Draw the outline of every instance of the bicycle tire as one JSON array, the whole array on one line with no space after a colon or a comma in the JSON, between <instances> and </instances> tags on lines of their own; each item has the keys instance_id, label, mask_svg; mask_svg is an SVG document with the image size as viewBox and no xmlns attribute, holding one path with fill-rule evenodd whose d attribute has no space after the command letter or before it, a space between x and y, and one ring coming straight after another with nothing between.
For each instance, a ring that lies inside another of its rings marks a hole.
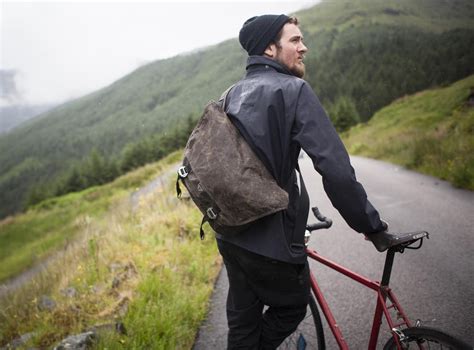
<instances>
[{"instance_id":1,"label":"bicycle tire","mask_svg":"<svg viewBox=\"0 0 474 350\"><path fill-rule=\"evenodd\" d=\"M403 342L403 349L420 349L419 344L427 345L427 349L440 349L469 350L474 349L463 341L441 331L435 329L423 327L412 327L402 330L402 332L407 339ZM388 350L397 349L397 345L395 340L393 337L388 340L383 349Z\"/></svg>"},{"instance_id":2,"label":"bicycle tire","mask_svg":"<svg viewBox=\"0 0 474 350\"><path fill-rule=\"evenodd\" d=\"M325 346L324 331L319 311L313 295L311 294L310 296L307 313L305 317L296 330L289 336L288 336L278 348L278 350L289 349L299 349L298 343L302 341L300 337L303 337L307 349L325 350Z\"/></svg>"}]
</instances>

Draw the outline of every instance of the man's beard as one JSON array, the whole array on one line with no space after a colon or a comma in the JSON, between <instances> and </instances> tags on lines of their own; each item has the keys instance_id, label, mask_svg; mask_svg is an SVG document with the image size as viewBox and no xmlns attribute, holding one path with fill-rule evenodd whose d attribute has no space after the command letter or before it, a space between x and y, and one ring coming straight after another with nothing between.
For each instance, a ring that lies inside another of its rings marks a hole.
<instances>
[{"instance_id":1,"label":"man's beard","mask_svg":"<svg viewBox=\"0 0 474 350\"><path fill-rule=\"evenodd\" d=\"M291 73L295 76L299 78L303 78L305 74L305 66L304 64L298 65L296 65L292 68L288 67L280 58L278 52L277 55L275 58L276 61L284 67Z\"/></svg>"},{"instance_id":2,"label":"man's beard","mask_svg":"<svg viewBox=\"0 0 474 350\"><path fill-rule=\"evenodd\" d=\"M294 75L299 78L303 78L305 74L305 66L303 63L300 67L300 65L295 66L292 70L291 68L290 70L293 74Z\"/></svg>"}]
</instances>

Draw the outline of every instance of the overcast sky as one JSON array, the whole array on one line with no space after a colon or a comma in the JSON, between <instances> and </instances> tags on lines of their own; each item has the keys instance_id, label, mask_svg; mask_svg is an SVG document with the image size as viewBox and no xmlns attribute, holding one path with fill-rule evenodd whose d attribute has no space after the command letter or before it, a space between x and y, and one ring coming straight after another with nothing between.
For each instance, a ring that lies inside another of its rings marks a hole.
<instances>
[{"instance_id":1,"label":"overcast sky","mask_svg":"<svg viewBox=\"0 0 474 350\"><path fill-rule=\"evenodd\" d=\"M244 21L252 16L266 13L289 14L318 2L318 0L278 1L193 1L163 1L125 2L107 1L103 2L81 1L30 2L0 0L1 19L0 56L0 105L22 102L31 103L55 103L78 97L108 85L142 64L220 42L237 36Z\"/></svg>"}]
</instances>

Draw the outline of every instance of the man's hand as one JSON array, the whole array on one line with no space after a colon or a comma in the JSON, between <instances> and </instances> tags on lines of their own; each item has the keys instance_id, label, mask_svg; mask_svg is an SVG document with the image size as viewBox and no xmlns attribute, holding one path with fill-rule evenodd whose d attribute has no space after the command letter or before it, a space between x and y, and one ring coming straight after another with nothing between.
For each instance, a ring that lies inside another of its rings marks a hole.
<instances>
[{"instance_id":1,"label":"man's hand","mask_svg":"<svg viewBox=\"0 0 474 350\"><path fill-rule=\"evenodd\" d=\"M399 235L393 234L388 232L388 225L386 222L382 221L385 227L384 231L374 232L376 233L365 234L366 239L371 241L375 247L380 253L386 250L391 247L412 241L413 241L413 234L403 234Z\"/></svg>"},{"instance_id":2,"label":"man's hand","mask_svg":"<svg viewBox=\"0 0 474 350\"><path fill-rule=\"evenodd\" d=\"M399 240L398 236L392 234L385 231L380 231L380 232L368 234L365 234L367 240L370 240L378 251L382 252L386 250L391 247L400 243Z\"/></svg>"},{"instance_id":3,"label":"man's hand","mask_svg":"<svg viewBox=\"0 0 474 350\"><path fill-rule=\"evenodd\" d=\"M388 224L385 220L381 220L383 227L381 231L373 233L366 233L365 236L366 240L370 240L374 245L376 249L380 252L387 250L390 246L394 245L392 244L393 238L397 236L395 236L389 233L388 232Z\"/></svg>"}]
</instances>

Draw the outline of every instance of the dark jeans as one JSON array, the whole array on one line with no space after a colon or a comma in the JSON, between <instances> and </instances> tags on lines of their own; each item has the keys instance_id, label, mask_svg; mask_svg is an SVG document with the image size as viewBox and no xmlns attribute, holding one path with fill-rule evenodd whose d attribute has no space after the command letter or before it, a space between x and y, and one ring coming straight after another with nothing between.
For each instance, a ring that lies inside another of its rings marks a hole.
<instances>
[{"instance_id":1,"label":"dark jeans","mask_svg":"<svg viewBox=\"0 0 474 350\"><path fill-rule=\"evenodd\" d=\"M227 315L229 331L228 336L228 349L276 349L286 337L292 333L305 316L309 297L310 288L308 263L297 265L274 260L248 251L230 243L217 239L218 248L224 260L229 280L229 290L227 300ZM264 305L269 307L263 314Z\"/></svg>"}]
</instances>

